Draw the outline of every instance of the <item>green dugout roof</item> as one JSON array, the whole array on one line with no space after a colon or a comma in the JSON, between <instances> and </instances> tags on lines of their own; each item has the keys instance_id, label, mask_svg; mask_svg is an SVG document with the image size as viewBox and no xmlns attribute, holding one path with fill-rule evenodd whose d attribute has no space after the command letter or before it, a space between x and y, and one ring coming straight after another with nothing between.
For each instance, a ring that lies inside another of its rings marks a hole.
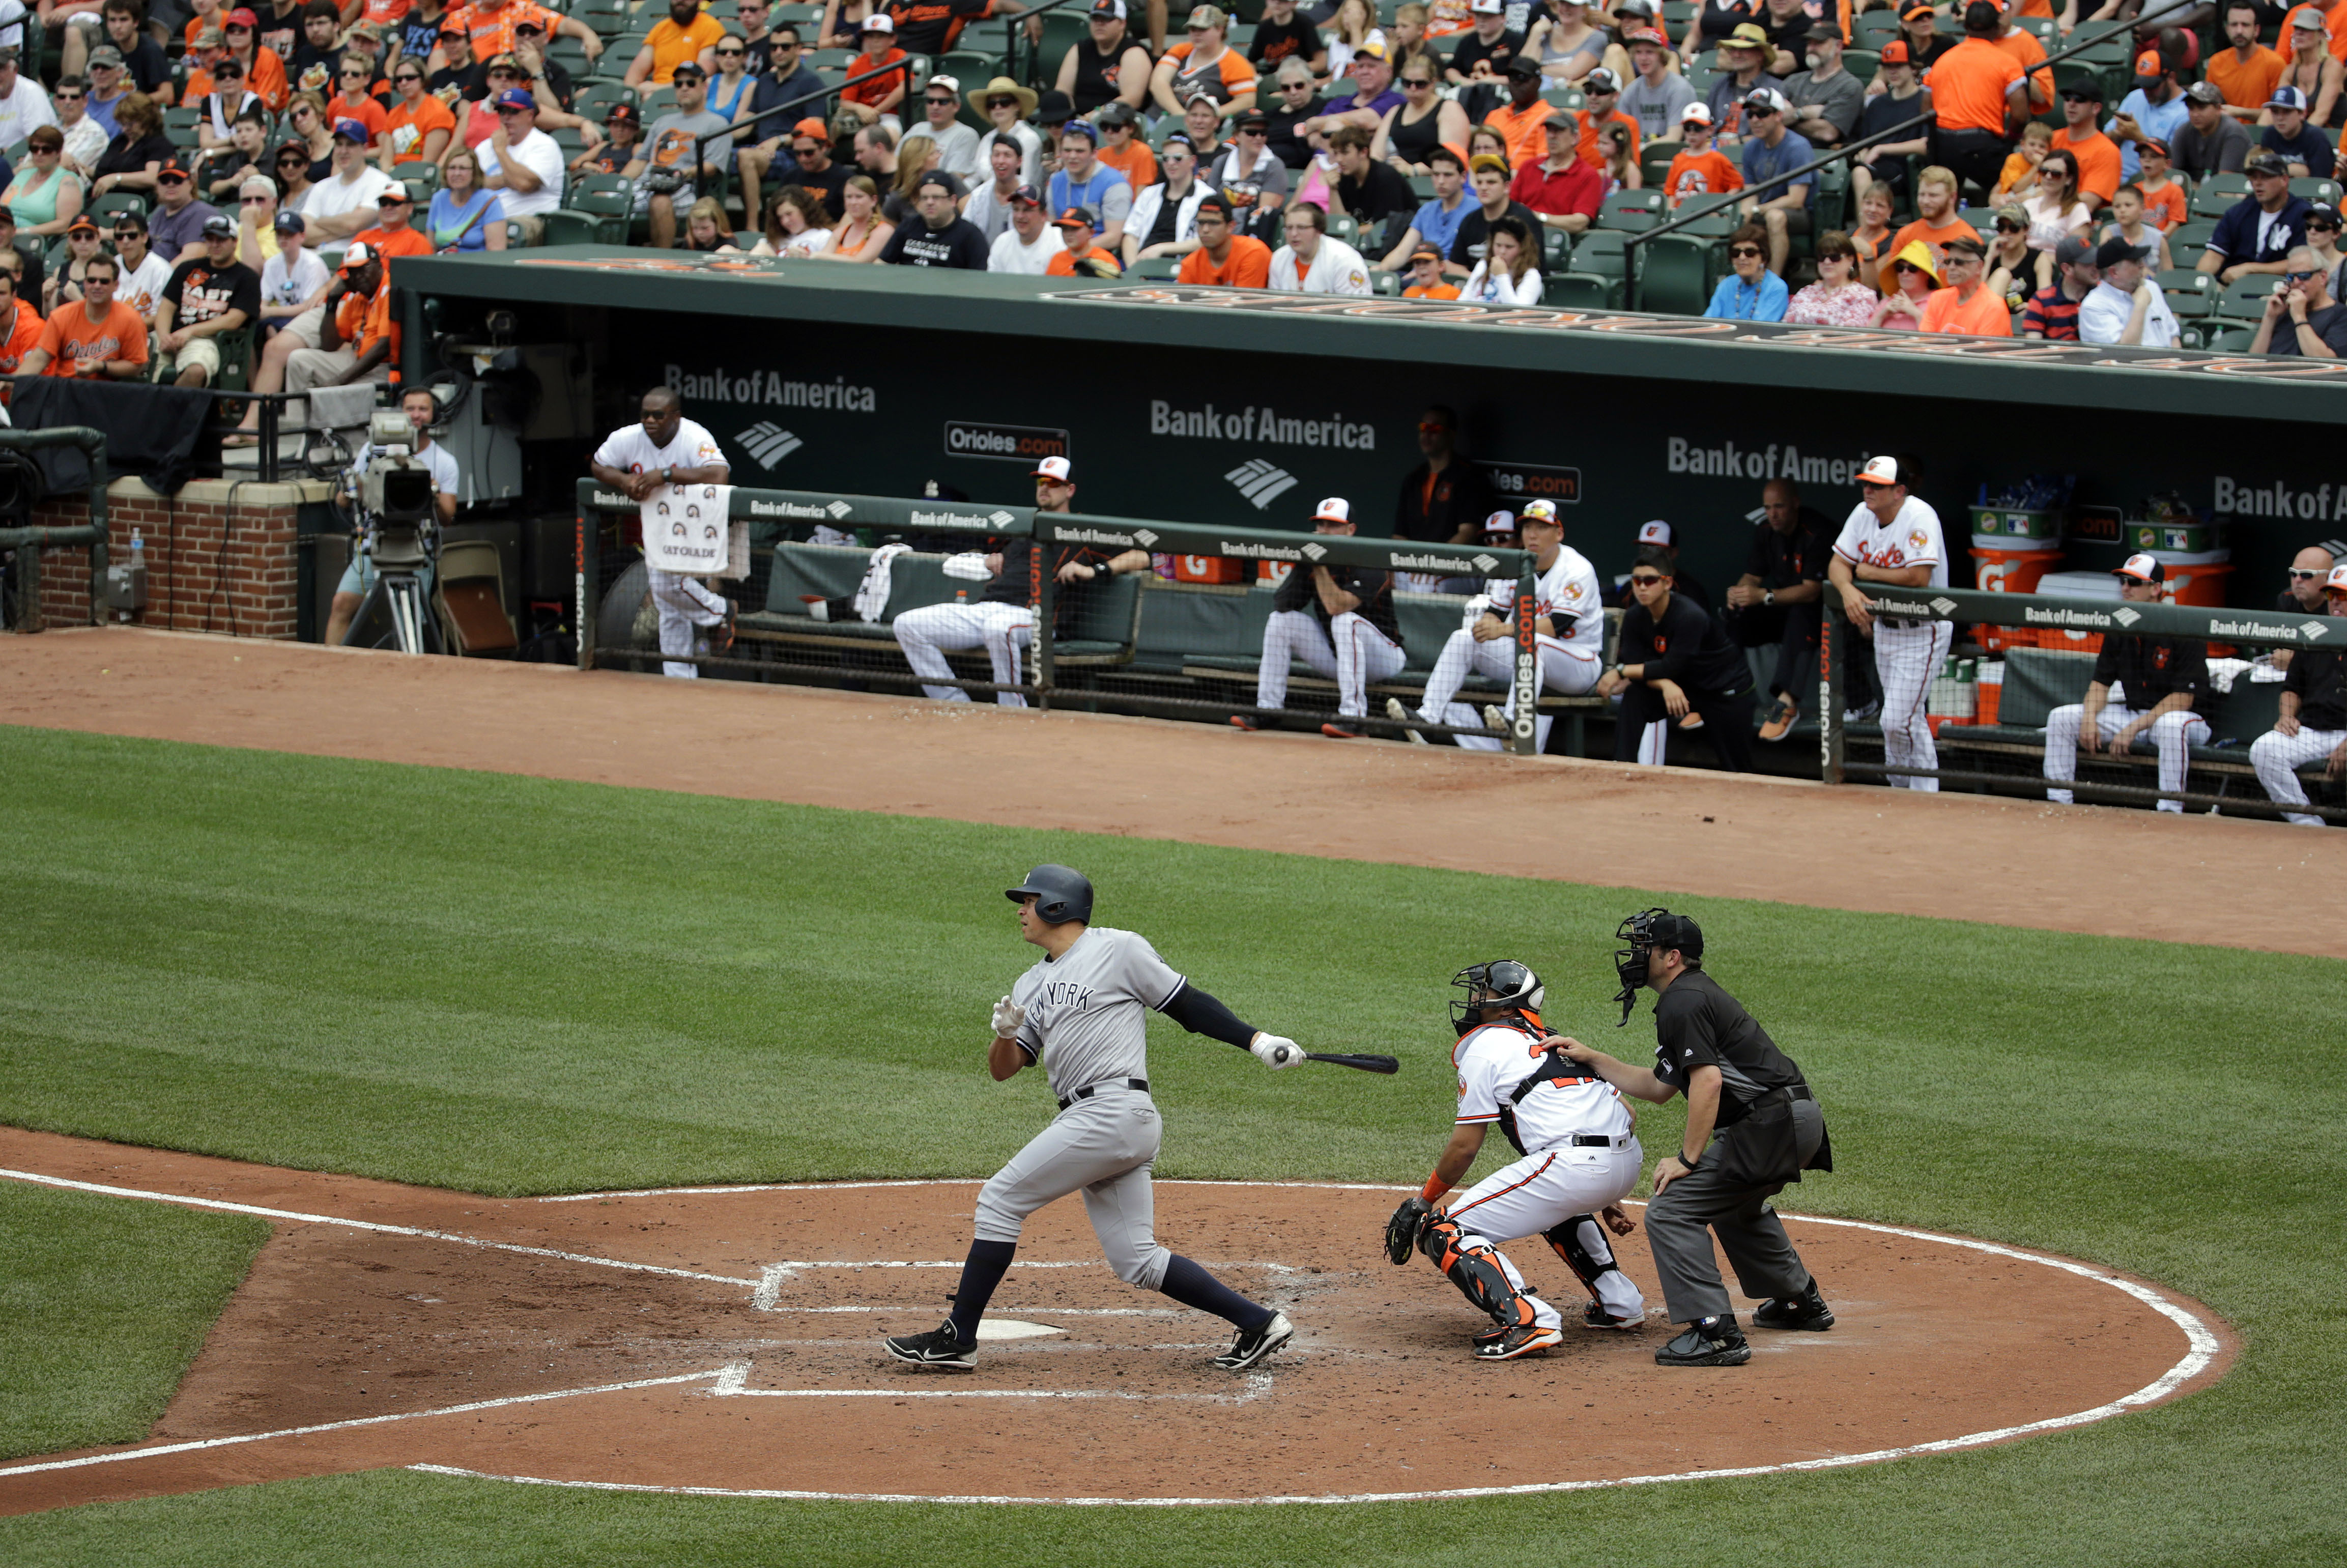
<instances>
[{"instance_id":1,"label":"green dugout roof","mask_svg":"<svg viewBox=\"0 0 2347 1568\"><path fill-rule=\"evenodd\" d=\"M1127 343L1406 364L1414 361L1706 384L1729 398L1751 388L2038 405L2053 414L2067 404L2168 416L2239 418L2332 425L2347 419L2347 363L1718 321L1624 312L1483 306L1443 302L1324 297L1148 282L1103 286L1080 281L588 246L399 259L398 285L419 295L735 319L805 320L1016 338L1024 355L1045 344Z\"/></svg>"}]
</instances>

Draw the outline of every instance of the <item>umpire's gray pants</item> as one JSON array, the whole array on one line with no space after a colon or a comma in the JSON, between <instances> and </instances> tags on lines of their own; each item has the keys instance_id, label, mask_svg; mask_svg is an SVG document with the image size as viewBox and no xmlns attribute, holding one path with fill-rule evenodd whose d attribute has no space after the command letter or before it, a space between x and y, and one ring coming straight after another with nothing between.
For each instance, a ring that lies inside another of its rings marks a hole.
<instances>
[{"instance_id":1,"label":"umpire's gray pants","mask_svg":"<svg viewBox=\"0 0 2347 1568\"><path fill-rule=\"evenodd\" d=\"M1017 1243L1027 1215L1079 1188L1107 1261L1119 1278L1152 1290L1161 1288L1172 1254L1154 1239L1151 1167L1162 1140L1162 1120L1148 1093L1121 1087L1103 1089L1092 1097L1075 1102L1025 1146L980 1189L974 1232L979 1240Z\"/></svg>"},{"instance_id":2,"label":"umpire's gray pants","mask_svg":"<svg viewBox=\"0 0 2347 1568\"><path fill-rule=\"evenodd\" d=\"M1783 1182L1753 1186L1724 1171L1721 1151L1726 1133L1716 1132L1701 1166L1669 1184L1647 1207L1646 1230L1670 1320L1678 1324L1732 1311L1715 1257L1712 1238L1715 1233L1747 1296L1758 1298L1792 1296L1808 1287L1811 1278L1768 1200L1782 1190ZM1796 1147L1802 1163L1814 1154L1825 1132L1822 1112L1813 1100L1791 1102Z\"/></svg>"}]
</instances>

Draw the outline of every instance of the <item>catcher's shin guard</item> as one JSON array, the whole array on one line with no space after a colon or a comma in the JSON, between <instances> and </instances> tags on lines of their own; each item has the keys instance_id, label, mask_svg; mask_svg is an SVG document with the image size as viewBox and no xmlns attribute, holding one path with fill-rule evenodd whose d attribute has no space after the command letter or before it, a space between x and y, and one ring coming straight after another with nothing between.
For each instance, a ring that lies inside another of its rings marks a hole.
<instances>
[{"instance_id":1,"label":"catcher's shin guard","mask_svg":"<svg viewBox=\"0 0 2347 1568\"><path fill-rule=\"evenodd\" d=\"M1446 1215L1434 1215L1419 1234L1419 1247L1477 1308L1485 1311L1502 1329L1534 1324L1535 1311L1512 1286L1489 1244L1462 1248L1463 1232Z\"/></svg>"},{"instance_id":2,"label":"catcher's shin guard","mask_svg":"<svg viewBox=\"0 0 2347 1568\"><path fill-rule=\"evenodd\" d=\"M1594 1214L1583 1214L1572 1216L1543 1233L1543 1238L1567 1265L1594 1300L1601 1299L1595 1283L1604 1272L1620 1272L1607 1236Z\"/></svg>"}]
</instances>

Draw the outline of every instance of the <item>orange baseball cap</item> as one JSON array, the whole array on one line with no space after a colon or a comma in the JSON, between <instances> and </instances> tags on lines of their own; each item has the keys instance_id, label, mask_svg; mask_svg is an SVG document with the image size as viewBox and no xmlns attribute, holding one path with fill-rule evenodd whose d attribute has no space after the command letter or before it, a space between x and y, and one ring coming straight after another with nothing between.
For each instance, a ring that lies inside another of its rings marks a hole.
<instances>
[{"instance_id":1,"label":"orange baseball cap","mask_svg":"<svg viewBox=\"0 0 2347 1568\"><path fill-rule=\"evenodd\" d=\"M819 118L809 117L796 123L792 128L793 137L804 135L812 137L820 141L828 142L830 138L829 127Z\"/></svg>"}]
</instances>

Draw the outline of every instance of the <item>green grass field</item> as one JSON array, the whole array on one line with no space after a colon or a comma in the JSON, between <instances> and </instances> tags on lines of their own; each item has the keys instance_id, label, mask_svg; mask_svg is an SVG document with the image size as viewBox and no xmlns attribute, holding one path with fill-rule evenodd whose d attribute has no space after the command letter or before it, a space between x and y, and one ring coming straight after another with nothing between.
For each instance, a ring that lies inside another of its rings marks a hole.
<instances>
[{"instance_id":1,"label":"green grass field","mask_svg":"<svg viewBox=\"0 0 2347 1568\"><path fill-rule=\"evenodd\" d=\"M987 1005L1030 960L999 891L1040 858L1077 863L1102 886L1102 922L1135 927L1245 1018L1325 1049L1395 1051L1400 1076L1265 1071L1246 1056L1155 1022L1152 1071L1170 1130L1163 1175L1418 1181L1448 1131L1446 979L1469 960L1518 955L1549 980L1549 1020L1630 1055L1652 1049L1650 1024L1612 1029L1611 929L1651 893L21 730L0 731L10 939L0 950L0 1122L504 1194L700 1182L986 1173L1050 1114L1040 1081L989 1084L980 1063ZM779 1504L552 1492L395 1472L243 1489L0 1521L0 1560L11 1563L1487 1563L1498 1553L1608 1563L2302 1563L2347 1560L2340 1396L2342 1091L2328 1005L2347 972L2330 960L1696 898L1716 971L1800 1061L1829 1107L1840 1172L1788 1194L1787 1206L2008 1239L2134 1269L2206 1300L2243 1333L2241 1363L2209 1393L2066 1436L1847 1473L1440 1505L1111 1512ZM26 1430L85 1430L78 1390L20 1383L4 1358L0 1405L35 1404ZM1631 873L1676 850L1661 839L1586 857ZM1642 1122L1649 1147L1667 1147L1675 1107ZM152 1408L178 1365L161 1356L142 1394Z\"/></svg>"}]
</instances>

